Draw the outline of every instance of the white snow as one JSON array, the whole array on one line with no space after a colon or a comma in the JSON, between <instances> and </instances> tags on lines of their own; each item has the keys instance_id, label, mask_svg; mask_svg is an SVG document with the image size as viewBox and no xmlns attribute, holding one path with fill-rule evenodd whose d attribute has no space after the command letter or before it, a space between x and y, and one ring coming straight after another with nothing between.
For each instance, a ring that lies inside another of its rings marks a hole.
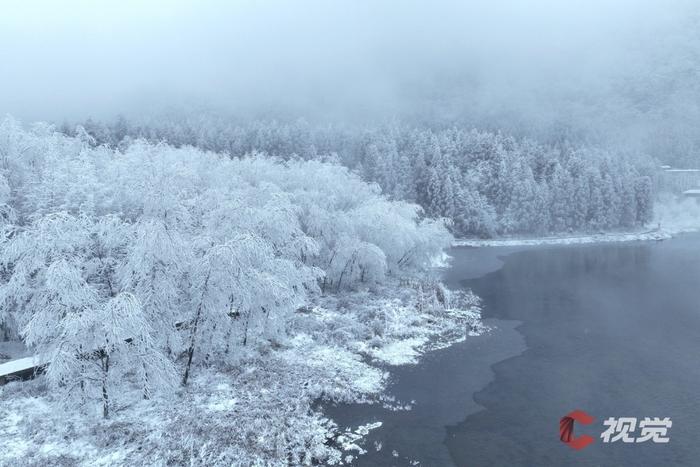
<instances>
[{"instance_id":1,"label":"white snow","mask_svg":"<svg viewBox=\"0 0 700 467\"><path fill-rule=\"evenodd\" d=\"M359 443L362 439L368 435L370 431L374 430L382 426L382 422L376 422L358 426L358 428L353 431L347 429L342 435L338 436L337 441L342 447L344 451L355 451L360 455L365 454L366 451Z\"/></svg>"},{"instance_id":2,"label":"white snow","mask_svg":"<svg viewBox=\"0 0 700 467\"><path fill-rule=\"evenodd\" d=\"M444 268L449 266L450 257L444 250L438 255L434 256L431 260L431 267L438 268Z\"/></svg>"},{"instance_id":3,"label":"white snow","mask_svg":"<svg viewBox=\"0 0 700 467\"><path fill-rule=\"evenodd\" d=\"M0 364L0 377L8 376L21 371L29 370L38 366L45 365L48 361L48 357L41 355L26 357L10 361Z\"/></svg>"},{"instance_id":4,"label":"white snow","mask_svg":"<svg viewBox=\"0 0 700 467\"><path fill-rule=\"evenodd\" d=\"M417 362L421 353L420 349L427 343L428 339L424 336L420 336L403 340L396 341L377 349L370 350L369 354L373 357L390 365L398 365L413 364Z\"/></svg>"},{"instance_id":5,"label":"white snow","mask_svg":"<svg viewBox=\"0 0 700 467\"><path fill-rule=\"evenodd\" d=\"M30 443L23 437L19 428L23 418L19 413L5 413L0 419L0 450L4 459L18 458L22 456L29 448Z\"/></svg>"},{"instance_id":6,"label":"white snow","mask_svg":"<svg viewBox=\"0 0 700 467\"><path fill-rule=\"evenodd\" d=\"M672 235L688 232L693 232L700 231L700 205L695 199L683 198L679 199L673 196L665 196L655 205L655 218L654 222L660 225L664 231Z\"/></svg>"},{"instance_id":7,"label":"white snow","mask_svg":"<svg viewBox=\"0 0 700 467\"><path fill-rule=\"evenodd\" d=\"M530 246L537 245L562 245L581 244L636 241L663 240L671 238L672 233L664 229L639 232L611 233L605 233L585 235L559 236L553 236L530 238L511 238L489 239L458 239L453 242L453 246L459 247L463 246L476 247Z\"/></svg>"},{"instance_id":8,"label":"white snow","mask_svg":"<svg viewBox=\"0 0 700 467\"><path fill-rule=\"evenodd\" d=\"M58 395L46 390L46 377L0 386L0 465L20 465L30 463L84 465L234 465L242 459L250 460L245 465L286 465L286 449L292 449L295 456L312 456L326 465L343 465L349 456L356 457L377 446L365 441L369 432L382 426L376 419L349 429L339 427L314 405L316 401L376 403L389 410L410 410L413 402L397 401L383 393L389 376L386 366L415 363L422 353L464 339L471 329L480 330L478 301L472 294L443 291L437 283L416 281L409 284L397 280L374 291L364 290L317 297L305 312L296 313L290 325L288 338L276 348L264 351L241 348L232 362L198 369L187 389L179 390L175 402L168 397L145 400L138 385L126 381L110 419L102 422L98 408L90 402L78 410L68 409L57 403ZM35 363L28 357L22 365L14 363L13 370Z\"/></svg>"}]
</instances>

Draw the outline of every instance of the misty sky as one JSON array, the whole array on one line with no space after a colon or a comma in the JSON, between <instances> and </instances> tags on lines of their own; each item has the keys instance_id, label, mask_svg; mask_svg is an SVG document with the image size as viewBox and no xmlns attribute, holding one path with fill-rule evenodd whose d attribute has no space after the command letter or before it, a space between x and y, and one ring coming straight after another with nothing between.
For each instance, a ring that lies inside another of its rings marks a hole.
<instances>
[{"instance_id":1,"label":"misty sky","mask_svg":"<svg viewBox=\"0 0 700 467\"><path fill-rule=\"evenodd\" d=\"M553 120L574 113L594 119L609 96L620 97L620 83L633 82L666 55L668 48L687 41L678 37L689 17L694 2L681 0L558 0L308 1L69 1L5 0L0 15L0 113L10 113L25 120L52 119L110 118L118 113L135 114L154 106L196 104L238 112L278 109L305 116L350 116L434 113L459 113L471 110L483 116L520 115L521 121ZM631 97L636 107L645 95Z\"/></svg>"}]
</instances>

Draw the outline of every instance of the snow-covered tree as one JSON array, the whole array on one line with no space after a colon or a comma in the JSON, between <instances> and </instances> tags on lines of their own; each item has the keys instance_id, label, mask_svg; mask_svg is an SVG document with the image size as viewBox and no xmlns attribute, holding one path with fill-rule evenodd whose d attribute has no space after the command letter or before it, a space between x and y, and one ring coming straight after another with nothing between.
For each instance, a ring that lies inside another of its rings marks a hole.
<instances>
[{"instance_id":1,"label":"snow-covered tree","mask_svg":"<svg viewBox=\"0 0 700 467\"><path fill-rule=\"evenodd\" d=\"M26 344L37 349L50 363L47 373L53 387L71 397L85 399L97 395L102 403L104 417L109 416L111 382L121 383L123 375L133 370L140 374L140 382L146 395L154 387L161 389L170 381L171 364L161 353L153 338L153 331L137 298L128 292L120 292L115 273L122 258L126 238L120 221L112 216L98 219L59 213L37 219L7 242L2 258L3 265L13 273L1 290L3 304L14 309Z\"/></svg>"},{"instance_id":2,"label":"snow-covered tree","mask_svg":"<svg viewBox=\"0 0 700 467\"><path fill-rule=\"evenodd\" d=\"M183 292L191 260L188 246L177 230L169 227L154 219L143 219L129 229L129 241L125 248L125 255L117 271L120 286L125 290L129 290L138 297L149 322L158 332L154 339L169 353L180 350L182 346L180 333L176 332L176 325L183 320L183 302L187 299Z\"/></svg>"},{"instance_id":3,"label":"snow-covered tree","mask_svg":"<svg viewBox=\"0 0 700 467\"><path fill-rule=\"evenodd\" d=\"M637 216L636 221L639 225L644 225L650 222L653 218L653 206L652 202L653 198L652 191L652 182L649 176L644 176L636 178L634 187L636 202L636 212Z\"/></svg>"},{"instance_id":4,"label":"snow-covered tree","mask_svg":"<svg viewBox=\"0 0 700 467\"><path fill-rule=\"evenodd\" d=\"M242 335L240 344L247 345L251 339L260 336L271 338L279 338L284 327L285 316L303 304L307 287L312 287L318 277L316 270L295 265L292 261L276 257L271 245L259 237L249 234L240 234L224 244L212 246L206 249L191 275L190 296L191 315L186 324L187 334L186 360L182 384L187 384L195 351L199 349L206 356L218 352L225 353L238 343L230 341Z\"/></svg>"},{"instance_id":5,"label":"snow-covered tree","mask_svg":"<svg viewBox=\"0 0 700 467\"><path fill-rule=\"evenodd\" d=\"M562 165L557 164L554 169L549 189L550 199L549 208L552 228L556 231L564 231L571 227L572 223L572 218L570 209L573 203L573 181L568 171Z\"/></svg>"},{"instance_id":6,"label":"snow-covered tree","mask_svg":"<svg viewBox=\"0 0 700 467\"><path fill-rule=\"evenodd\" d=\"M128 147L122 142L141 137L156 141L167 141L178 146L190 144L206 150L225 151L237 158L255 151L287 160L296 158L340 161L368 181L377 183L387 197L417 202L431 216L446 216L459 235L482 235L484 230L465 232L456 229L461 217L457 198L463 189L480 196L495 213L493 234L542 232L541 212L523 208L522 199L513 200L514 191L535 186L519 182L526 165L538 187L533 192L546 192L551 199L570 198L566 201L548 203L546 231L592 230L604 228L629 228L637 224L633 201L638 167L649 163L642 155L635 160L582 144L567 143L542 144L526 138L518 139L503 133L456 128L435 129L417 128L396 123L362 130L340 126L312 126L305 122L258 121L245 123L209 116L193 118L148 121L141 125L125 125L130 134L121 139L120 147ZM85 133L87 144L114 144L124 133L124 121L117 121L112 125L86 124L97 137ZM613 204L606 204L602 214L598 207L598 194ZM591 185L591 172L600 172L600 184ZM653 193L649 193L646 204L652 206Z\"/></svg>"}]
</instances>

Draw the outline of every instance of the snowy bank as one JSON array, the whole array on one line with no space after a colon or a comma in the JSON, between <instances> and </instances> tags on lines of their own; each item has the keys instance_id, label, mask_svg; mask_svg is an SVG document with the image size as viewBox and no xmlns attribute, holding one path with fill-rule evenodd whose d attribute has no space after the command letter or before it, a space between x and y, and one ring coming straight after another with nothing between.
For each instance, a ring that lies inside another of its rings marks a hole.
<instances>
[{"instance_id":1,"label":"snowy bank","mask_svg":"<svg viewBox=\"0 0 700 467\"><path fill-rule=\"evenodd\" d=\"M654 220L651 224L659 227L650 230L626 232L609 232L593 234L565 235L538 237L522 237L487 239L456 239L453 243L454 247L466 246L471 247L533 246L538 245L564 245L598 243L661 240L668 239L677 234L700 231L700 203L693 199L685 199L665 194L656 204L654 209L655 215Z\"/></svg>"},{"instance_id":2,"label":"snowy bank","mask_svg":"<svg viewBox=\"0 0 700 467\"><path fill-rule=\"evenodd\" d=\"M660 240L669 239L675 233L663 229L639 232L607 233L584 235L560 236L552 236L532 238L510 238L488 239L458 239L453 242L453 246L458 247L468 246L469 247L491 247L514 246L555 245L564 245L617 242Z\"/></svg>"},{"instance_id":3,"label":"snowy bank","mask_svg":"<svg viewBox=\"0 0 700 467\"><path fill-rule=\"evenodd\" d=\"M468 335L483 332L478 299L470 293L446 291L439 283L427 281L394 281L388 285L336 295L314 296L308 306L298 310L289 324L287 340L240 348L235 359L227 363L215 362L197 371L188 387L178 389L174 394L145 400L137 381L129 381L109 420L103 420L93 404L86 404L75 410L56 403L58 395L48 390L46 376L0 386L0 465L344 465L366 452L364 438L378 423L341 428L324 414L320 402L386 403L385 389L391 365L415 363L422 353L465 339Z\"/></svg>"}]
</instances>

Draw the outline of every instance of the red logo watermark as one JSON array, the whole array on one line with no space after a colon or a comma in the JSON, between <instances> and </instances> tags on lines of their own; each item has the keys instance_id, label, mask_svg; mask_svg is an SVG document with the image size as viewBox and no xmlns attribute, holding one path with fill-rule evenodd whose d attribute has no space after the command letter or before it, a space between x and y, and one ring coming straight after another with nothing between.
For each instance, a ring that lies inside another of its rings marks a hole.
<instances>
[{"instance_id":1,"label":"red logo watermark","mask_svg":"<svg viewBox=\"0 0 700 467\"><path fill-rule=\"evenodd\" d=\"M595 419L582 410L574 410L560 419L560 440L575 450L579 450L584 448L594 442L594 437L587 435L582 435L574 438L574 424L577 422L583 425L591 425Z\"/></svg>"},{"instance_id":2,"label":"red logo watermark","mask_svg":"<svg viewBox=\"0 0 700 467\"><path fill-rule=\"evenodd\" d=\"M610 417L602 422L606 428L600 436L603 443L614 443L620 441L624 443L640 443L649 441L664 444L669 442L668 431L673 425L671 418L646 417L639 421L636 417ZM560 440L575 450L581 450L594 442L594 438L589 435L574 436L574 427L576 423L583 425L593 424L594 418L582 410L574 410L560 419ZM635 436L636 428L640 428L640 436Z\"/></svg>"}]
</instances>

